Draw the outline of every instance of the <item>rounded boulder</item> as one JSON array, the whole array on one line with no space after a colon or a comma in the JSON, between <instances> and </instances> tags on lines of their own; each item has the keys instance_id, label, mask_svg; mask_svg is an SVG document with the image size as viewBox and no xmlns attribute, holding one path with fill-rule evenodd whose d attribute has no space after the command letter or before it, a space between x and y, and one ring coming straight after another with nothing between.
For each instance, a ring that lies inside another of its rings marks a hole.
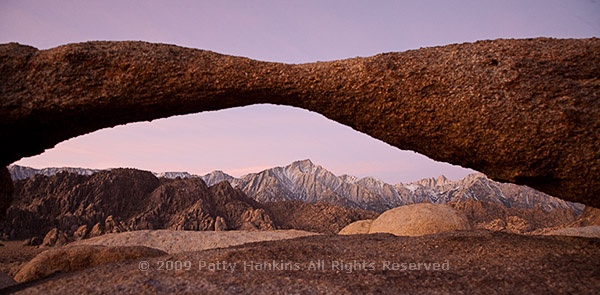
<instances>
[{"instance_id":1,"label":"rounded boulder","mask_svg":"<svg viewBox=\"0 0 600 295\"><path fill-rule=\"evenodd\" d=\"M422 203L403 206L391 209L383 213L371 223L369 233L390 233L399 236L419 236L444 232L469 229L470 225L465 215L449 206L440 204Z\"/></svg>"}]
</instances>

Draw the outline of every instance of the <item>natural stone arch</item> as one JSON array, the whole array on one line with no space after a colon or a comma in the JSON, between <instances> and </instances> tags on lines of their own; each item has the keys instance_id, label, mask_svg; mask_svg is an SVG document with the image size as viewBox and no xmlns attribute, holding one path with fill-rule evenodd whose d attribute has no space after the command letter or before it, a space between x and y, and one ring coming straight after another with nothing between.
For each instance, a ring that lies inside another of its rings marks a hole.
<instances>
[{"instance_id":1,"label":"natural stone arch","mask_svg":"<svg viewBox=\"0 0 600 295\"><path fill-rule=\"evenodd\" d=\"M399 53L380 54L372 57L294 65L259 61L170 45L135 42L91 42L67 45L43 51L13 43L0 46L0 136L5 144L0 159L0 165L7 165L23 157L38 154L64 140L99 129L125 123L261 103L289 105L311 110L399 148L413 150L438 160L476 169L497 180L526 184L560 198L600 207L600 158L598 154L600 122L600 40L595 38L563 40L541 38L522 40L499 40L421 49Z\"/></svg>"}]
</instances>

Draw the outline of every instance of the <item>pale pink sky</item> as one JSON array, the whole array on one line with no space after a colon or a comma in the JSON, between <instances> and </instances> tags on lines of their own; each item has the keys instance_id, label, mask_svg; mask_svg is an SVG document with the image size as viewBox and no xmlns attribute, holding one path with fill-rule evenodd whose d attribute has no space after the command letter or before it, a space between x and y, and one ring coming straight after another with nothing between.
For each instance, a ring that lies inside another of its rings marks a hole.
<instances>
[{"instance_id":1,"label":"pale pink sky","mask_svg":"<svg viewBox=\"0 0 600 295\"><path fill-rule=\"evenodd\" d=\"M68 43L92 40L139 40L174 44L263 60L296 63L338 59L454 43L470 42L482 39L538 37L578 38L600 36L600 0L480 1L325 1L63 1L41 1L1 0L0 5L0 43L17 42L45 49ZM17 164L36 167L71 166L95 168L132 167L155 171L186 171L202 175L218 168L236 176L274 166L286 165L295 160L308 158L339 175L374 176L391 183L404 182L442 174L456 180L473 171L433 161L410 151L402 151L306 110L266 105L257 106L176 117L106 129L66 141L41 155L20 160Z\"/></svg>"}]
</instances>

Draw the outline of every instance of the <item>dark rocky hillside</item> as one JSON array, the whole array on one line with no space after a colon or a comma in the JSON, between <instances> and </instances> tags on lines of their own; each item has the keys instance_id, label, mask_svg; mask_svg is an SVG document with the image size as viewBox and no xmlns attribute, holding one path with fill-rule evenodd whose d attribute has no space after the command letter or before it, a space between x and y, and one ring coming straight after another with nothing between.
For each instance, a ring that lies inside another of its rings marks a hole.
<instances>
[{"instance_id":1,"label":"dark rocky hillside","mask_svg":"<svg viewBox=\"0 0 600 295\"><path fill-rule=\"evenodd\" d=\"M43 235L51 229L56 228L65 232L67 236L80 235L96 235L108 232L116 232L130 230L167 228L185 230L211 230L249 228L256 229L274 229L274 224L258 203L247 197L240 190L234 189L225 181L209 188L200 178L180 179L159 179L149 172L132 169L113 169L88 176L69 173L60 173L50 177L39 175L33 178L15 182L14 202L7 212L7 217L3 224L3 232L11 238L20 238Z\"/></svg>"},{"instance_id":2,"label":"dark rocky hillside","mask_svg":"<svg viewBox=\"0 0 600 295\"><path fill-rule=\"evenodd\" d=\"M314 203L308 203L297 200L293 201L288 201L268 202L263 204L266 209L274 218L274 222L282 229L296 229L331 234L337 233L345 226L357 220L372 219L380 215L373 211L349 208L338 206L322 201Z\"/></svg>"},{"instance_id":3,"label":"dark rocky hillside","mask_svg":"<svg viewBox=\"0 0 600 295\"><path fill-rule=\"evenodd\" d=\"M351 222L377 215L373 212L336 206L326 203L308 204L300 201L262 204L246 196L244 192L231 186L229 182L223 181L208 187L201 178L158 178L150 172L133 169L112 169L89 175L61 172L52 176L39 175L15 182L14 200L1 227L4 238L28 238L36 236L42 237L55 228L55 239L77 239L114 232L148 229L203 230L222 230L243 229L250 230L301 229L333 234Z\"/></svg>"}]
</instances>

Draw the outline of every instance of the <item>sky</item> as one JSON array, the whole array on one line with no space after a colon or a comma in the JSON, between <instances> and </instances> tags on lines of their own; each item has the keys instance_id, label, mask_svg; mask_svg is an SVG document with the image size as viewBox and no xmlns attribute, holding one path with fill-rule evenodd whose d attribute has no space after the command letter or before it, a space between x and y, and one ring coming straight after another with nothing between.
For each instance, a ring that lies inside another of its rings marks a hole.
<instances>
[{"instance_id":1,"label":"sky","mask_svg":"<svg viewBox=\"0 0 600 295\"><path fill-rule=\"evenodd\" d=\"M329 1L325 0L281 1L137 1L115 0L93 1L65 0L58 1L0 0L0 43L16 42L46 49L69 43L97 40L140 40L208 50L266 61L297 63L332 60L487 39L544 37L567 38L600 37L600 0L519 0L477 1L437 0L405 1ZM236 177L307 158L338 175L348 174L360 177L373 176L390 183L406 182L442 175L457 180L475 171L435 161L414 152L401 150L325 118L319 114L296 108L268 105L256 105L247 107L175 117L108 128L65 141L37 156L22 159L15 164L39 168L64 166L94 168L131 167L158 172L183 171L201 175L219 169Z\"/></svg>"}]
</instances>

